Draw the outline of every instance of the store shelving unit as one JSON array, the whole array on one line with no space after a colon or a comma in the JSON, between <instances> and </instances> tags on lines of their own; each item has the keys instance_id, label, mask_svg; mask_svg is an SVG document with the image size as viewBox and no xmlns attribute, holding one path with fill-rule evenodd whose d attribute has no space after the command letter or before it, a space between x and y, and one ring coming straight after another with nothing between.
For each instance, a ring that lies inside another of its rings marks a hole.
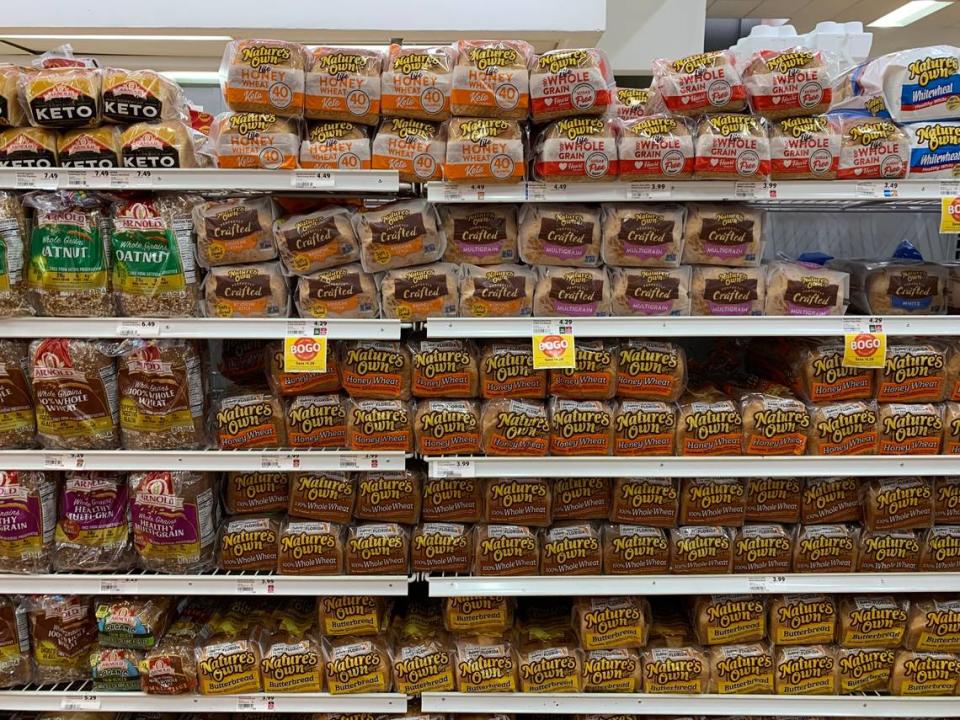
<instances>
[{"instance_id":1,"label":"store shelving unit","mask_svg":"<svg viewBox=\"0 0 960 720\"><path fill-rule=\"evenodd\" d=\"M423 712L450 713L582 714L595 714L599 711L604 714L734 716L793 716L938 718L957 716L957 699L948 697L927 698L868 696L706 695L659 695L591 693L579 694L549 694L493 693L489 694L425 693L422 698Z\"/></svg>"},{"instance_id":2,"label":"store shelving unit","mask_svg":"<svg viewBox=\"0 0 960 720\"><path fill-rule=\"evenodd\" d=\"M811 477L839 475L864 477L917 475L928 476L960 474L960 455L868 456L836 457L798 456L767 457L763 456L697 457L601 457L591 456L569 457L485 457L429 458L428 462L430 477L543 477L547 478L649 476L678 478L689 477Z\"/></svg>"}]
</instances>

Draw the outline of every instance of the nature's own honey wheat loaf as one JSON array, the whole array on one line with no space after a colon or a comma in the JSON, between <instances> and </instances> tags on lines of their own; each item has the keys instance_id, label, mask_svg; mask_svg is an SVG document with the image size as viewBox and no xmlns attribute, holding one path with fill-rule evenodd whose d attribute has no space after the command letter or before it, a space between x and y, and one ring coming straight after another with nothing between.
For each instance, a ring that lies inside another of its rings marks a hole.
<instances>
[{"instance_id":1,"label":"nature's own honey wheat loaf","mask_svg":"<svg viewBox=\"0 0 960 720\"><path fill-rule=\"evenodd\" d=\"M531 345L517 342L493 342L484 345L481 351L479 364L480 376L480 394L484 399L499 398L545 398L547 385L547 371L533 369L533 354Z\"/></svg>"},{"instance_id":2,"label":"nature's own honey wheat loaf","mask_svg":"<svg viewBox=\"0 0 960 720\"><path fill-rule=\"evenodd\" d=\"M353 398L387 399L409 399L411 390L411 358L409 349L401 342L392 342L359 340L345 343L341 346L341 379L344 390Z\"/></svg>"},{"instance_id":3,"label":"nature's own honey wheat loaf","mask_svg":"<svg viewBox=\"0 0 960 720\"><path fill-rule=\"evenodd\" d=\"M451 455L471 455L479 453L482 433L480 406L477 401L467 400L425 399L418 402L414 419L414 427L417 451L424 456Z\"/></svg>"},{"instance_id":4,"label":"nature's own honey wheat loaf","mask_svg":"<svg viewBox=\"0 0 960 720\"><path fill-rule=\"evenodd\" d=\"M619 397L649 401L676 402L686 388L687 380L687 369L686 354L682 347L676 344L634 339L630 339L620 343L618 368L617 393Z\"/></svg>"},{"instance_id":5,"label":"nature's own honey wheat loaf","mask_svg":"<svg viewBox=\"0 0 960 720\"><path fill-rule=\"evenodd\" d=\"M251 39L231 41L225 48L223 62L225 77L223 89L226 106L235 111L274 113L289 117L298 117L303 113L304 97L304 67L305 61L303 47L299 44L275 40L260 40Z\"/></svg>"},{"instance_id":6,"label":"nature's own honey wheat loaf","mask_svg":"<svg viewBox=\"0 0 960 720\"><path fill-rule=\"evenodd\" d=\"M735 402L711 385L698 388L690 388L680 400L678 421L676 431L676 451L679 455L702 456L737 455L741 454L742 434L742 417L739 408Z\"/></svg>"},{"instance_id":7,"label":"nature's own honey wheat loaf","mask_svg":"<svg viewBox=\"0 0 960 720\"><path fill-rule=\"evenodd\" d=\"M877 405L873 402L853 401L816 406L812 413L812 430L807 454L828 456L847 455L867 455L876 454L879 441Z\"/></svg>"},{"instance_id":8,"label":"nature's own honey wheat loaf","mask_svg":"<svg viewBox=\"0 0 960 720\"><path fill-rule=\"evenodd\" d=\"M542 401L500 398L484 401L481 413L481 425L482 429L481 446L485 455L518 455L547 456L550 444L551 429L546 408Z\"/></svg>"},{"instance_id":9,"label":"nature's own honey wheat loaf","mask_svg":"<svg viewBox=\"0 0 960 720\"><path fill-rule=\"evenodd\" d=\"M346 444L346 413L343 396L336 394L327 395L302 395L291 398L286 403L284 416L286 427L287 444L291 447L302 448L344 448Z\"/></svg>"},{"instance_id":10,"label":"nature's own honey wheat loaf","mask_svg":"<svg viewBox=\"0 0 960 720\"><path fill-rule=\"evenodd\" d=\"M371 451L395 450L412 453L415 441L413 422L415 407L412 402L400 400L376 400L362 399L356 400L351 398L346 402L347 416L346 444L348 449Z\"/></svg>"},{"instance_id":11,"label":"nature's own honey wheat loaf","mask_svg":"<svg viewBox=\"0 0 960 720\"><path fill-rule=\"evenodd\" d=\"M334 121L343 121L375 126L380 116L381 88L380 75L384 57L381 51L350 47L319 46L307 49L305 83L304 114L306 118Z\"/></svg>"},{"instance_id":12,"label":"nature's own honey wheat loaf","mask_svg":"<svg viewBox=\"0 0 960 720\"><path fill-rule=\"evenodd\" d=\"M414 397L423 398L474 398L479 394L478 350L472 342L454 339L449 340L419 340L410 344L412 360L411 392Z\"/></svg>"},{"instance_id":13,"label":"nature's own honey wheat loaf","mask_svg":"<svg viewBox=\"0 0 960 720\"><path fill-rule=\"evenodd\" d=\"M614 429L614 447L613 454L618 456L639 455L674 455L675 429L677 421L677 410L675 405L662 402L631 400L619 400L615 406Z\"/></svg>"},{"instance_id":14,"label":"nature's own honey wheat loaf","mask_svg":"<svg viewBox=\"0 0 960 720\"><path fill-rule=\"evenodd\" d=\"M529 43L519 40L461 40L456 43L457 62L454 68L451 92L451 111L455 116L492 117L519 120L526 120L530 106L530 82L528 69L534 59L534 49Z\"/></svg>"},{"instance_id":15,"label":"nature's own honey wheat loaf","mask_svg":"<svg viewBox=\"0 0 960 720\"><path fill-rule=\"evenodd\" d=\"M550 401L549 413L550 417L550 455L609 455L613 452L614 422L613 406L609 403L596 400L569 400L554 396Z\"/></svg>"},{"instance_id":16,"label":"nature's own honey wheat loaf","mask_svg":"<svg viewBox=\"0 0 960 720\"><path fill-rule=\"evenodd\" d=\"M282 403L268 392L236 388L220 400L215 415L215 427L216 441L219 448L224 450L280 447L286 445L286 436Z\"/></svg>"}]
</instances>

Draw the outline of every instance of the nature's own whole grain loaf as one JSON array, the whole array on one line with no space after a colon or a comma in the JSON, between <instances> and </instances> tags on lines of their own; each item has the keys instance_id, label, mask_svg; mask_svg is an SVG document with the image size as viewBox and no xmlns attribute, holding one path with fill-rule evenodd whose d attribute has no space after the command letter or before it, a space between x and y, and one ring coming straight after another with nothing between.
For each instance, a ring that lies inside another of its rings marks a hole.
<instances>
[{"instance_id":1,"label":"nature's own whole grain loaf","mask_svg":"<svg viewBox=\"0 0 960 720\"><path fill-rule=\"evenodd\" d=\"M460 40L456 43L457 61L453 71L450 105L453 116L492 117L517 120L526 120L530 107L530 87L529 68L534 60L534 48L527 42L520 40Z\"/></svg>"},{"instance_id":2,"label":"nature's own whole grain loaf","mask_svg":"<svg viewBox=\"0 0 960 720\"><path fill-rule=\"evenodd\" d=\"M690 122L678 117L657 114L623 121L618 141L619 173L622 180L641 180L683 179L692 177L694 169L694 139Z\"/></svg>"},{"instance_id":3,"label":"nature's own whole grain loaf","mask_svg":"<svg viewBox=\"0 0 960 720\"><path fill-rule=\"evenodd\" d=\"M530 72L530 98L533 123L540 124L559 118L580 115L602 115L613 102L613 92L615 81L607 57L601 50L590 48L586 49L560 49L548 51L536 57Z\"/></svg>"},{"instance_id":4,"label":"nature's own whole grain loaf","mask_svg":"<svg viewBox=\"0 0 960 720\"><path fill-rule=\"evenodd\" d=\"M667 108L673 115L699 115L705 112L739 112L746 108L746 89L732 57L727 51L715 51L690 55L673 61L659 59L654 62L655 84Z\"/></svg>"},{"instance_id":5,"label":"nature's own whole grain loaf","mask_svg":"<svg viewBox=\"0 0 960 720\"><path fill-rule=\"evenodd\" d=\"M539 131L533 149L533 171L538 180L564 182L593 182L615 180L619 174L616 121L599 117L578 116L558 119Z\"/></svg>"},{"instance_id":6,"label":"nature's own whole grain loaf","mask_svg":"<svg viewBox=\"0 0 960 720\"><path fill-rule=\"evenodd\" d=\"M629 120L644 117L663 112L665 108L658 90L654 85L646 88L638 88L618 87L614 95L613 110L614 114L622 120Z\"/></svg>"},{"instance_id":7,"label":"nature's own whole grain loaf","mask_svg":"<svg viewBox=\"0 0 960 720\"><path fill-rule=\"evenodd\" d=\"M807 116L829 111L832 101L833 72L830 67L830 59L818 50L800 47L781 50L762 50L755 52L743 70L743 80L752 109L759 114L771 119L799 116Z\"/></svg>"},{"instance_id":8,"label":"nature's own whole grain loaf","mask_svg":"<svg viewBox=\"0 0 960 720\"><path fill-rule=\"evenodd\" d=\"M836 118L826 115L809 116L785 118L770 124L771 178L778 180L789 180L812 179L831 180L836 178L838 172L841 144L840 124Z\"/></svg>"},{"instance_id":9,"label":"nature's own whole grain loaf","mask_svg":"<svg viewBox=\"0 0 960 720\"><path fill-rule=\"evenodd\" d=\"M837 178L849 180L890 179L901 178L906 175L909 164L909 140L905 131L891 121L872 117L842 116L840 121L841 129L841 149Z\"/></svg>"},{"instance_id":10,"label":"nature's own whole grain loaf","mask_svg":"<svg viewBox=\"0 0 960 720\"><path fill-rule=\"evenodd\" d=\"M356 47L340 47L323 45L307 49L306 60L304 114L306 118L333 121L343 121L374 126L379 120L381 99L381 71L384 57L382 51Z\"/></svg>"},{"instance_id":11,"label":"nature's own whole grain loaf","mask_svg":"<svg viewBox=\"0 0 960 720\"><path fill-rule=\"evenodd\" d=\"M483 576L501 576L538 575L540 567L540 548L537 535L529 528L516 525L477 525L474 531L474 563L473 574Z\"/></svg>"},{"instance_id":12,"label":"nature's own whole grain loaf","mask_svg":"<svg viewBox=\"0 0 960 720\"><path fill-rule=\"evenodd\" d=\"M724 179L762 182L769 176L771 163L770 148L765 121L756 116L735 114L702 115L698 123L695 146L694 177L698 179Z\"/></svg>"}]
</instances>

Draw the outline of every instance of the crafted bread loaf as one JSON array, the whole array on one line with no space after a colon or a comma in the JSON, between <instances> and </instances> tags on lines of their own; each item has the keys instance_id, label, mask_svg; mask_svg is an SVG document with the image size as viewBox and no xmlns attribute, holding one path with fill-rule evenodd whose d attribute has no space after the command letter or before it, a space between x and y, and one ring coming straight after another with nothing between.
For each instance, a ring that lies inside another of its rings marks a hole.
<instances>
[{"instance_id":1,"label":"crafted bread loaf","mask_svg":"<svg viewBox=\"0 0 960 720\"><path fill-rule=\"evenodd\" d=\"M517 262L517 208L510 205L454 205L441 206L440 215L447 244L443 257L444 261L463 264L486 265Z\"/></svg>"},{"instance_id":2,"label":"crafted bread loaf","mask_svg":"<svg viewBox=\"0 0 960 720\"><path fill-rule=\"evenodd\" d=\"M361 260L364 270L371 273L433 262L441 258L445 249L444 235L435 208L422 200L408 200L384 205L358 214L355 222L361 248Z\"/></svg>"},{"instance_id":3,"label":"crafted bread loaf","mask_svg":"<svg viewBox=\"0 0 960 720\"><path fill-rule=\"evenodd\" d=\"M273 228L276 210L270 197L251 198L240 198L204 202L193 207L193 224L197 234L197 255L200 266L206 267L268 261L277 258L277 248Z\"/></svg>"},{"instance_id":4,"label":"crafted bread loaf","mask_svg":"<svg viewBox=\"0 0 960 720\"><path fill-rule=\"evenodd\" d=\"M535 270L526 266L505 264L484 266L468 265L461 266L460 302L459 313L460 317L527 317L533 315L533 297L538 278Z\"/></svg>"}]
</instances>

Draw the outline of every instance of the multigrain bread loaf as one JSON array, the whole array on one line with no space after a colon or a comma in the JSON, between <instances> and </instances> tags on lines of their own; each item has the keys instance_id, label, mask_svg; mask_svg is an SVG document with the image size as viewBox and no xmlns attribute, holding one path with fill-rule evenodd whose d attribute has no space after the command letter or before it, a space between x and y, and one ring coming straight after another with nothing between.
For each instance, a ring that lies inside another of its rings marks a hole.
<instances>
[{"instance_id":1,"label":"multigrain bread loaf","mask_svg":"<svg viewBox=\"0 0 960 720\"><path fill-rule=\"evenodd\" d=\"M461 264L486 265L517 262L517 237L518 233L517 208L511 205L454 205L441 206L440 215L447 246L443 256L444 261Z\"/></svg>"},{"instance_id":2,"label":"multigrain bread loaf","mask_svg":"<svg viewBox=\"0 0 960 720\"><path fill-rule=\"evenodd\" d=\"M682 263L689 264L753 267L759 266L763 253L763 213L754 209L740 206L697 204L689 207L683 228Z\"/></svg>"},{"instance_id":3,"label":"multigrain bread loaf","mask_svg":"<svg viewBox=\"0 0 960 720\"><path fill-rule=\"evenodd\" d=\"M690 287L691 315L745 316L750 315L762 315L765 302L765 277L761 268L747 267L728 268L694 265Z\"/></svg>"},{"instance_id":4,"label":"multigrain bread loaf","mask_svg":"<svg viewBox=\"0 0 960 720\"><path fill-rule=\"evenodd\" d=\"M581 267L598 267L601 263L601 209L584 205L570 204L555 207L541 204L523 205L519 217L518 241L520 258L527 264L534 265Z\"/></svg>"},{"instance_id":5,"label":"multigrain bread loaf","mask_svg":"<svg viewBox=\"0 0 960 720\"><path fill-rule=\"evenodd\" d=\"M687 209L678 205L637 205L609 203L602 206L602 242L601 253L603 261L609 265L624 267L674 268L679 265L684 243L684 226Z\"/></svg>"},{"instance_id":6,"label":"multigrain bread loaf","mask_svg":"<svg viewBox=\"0 0 960 720\"><path fill-rule=\"evenodd\" d=\"M25 574L49 572L54 551L55 528L57 524L57 480L54 474L40 471L1 471L0 476L0 511L9 519L10 527L0 542L0 568L4 572Z\"/></svg>"},{"instance_id":7,"label":"multigrain bread loaf","mask_svg":"<svg viewBox=\"0 0 960 720\"><path fill-rule=\"evenodd\" d=\"M534 314L539 317L604 317L611 314L611 292L609 274L603 268L573 268L549 267L542 270L540 278L535 287L534 302Z\"/></svg>"},{"instance_id":8,"label":"multigrain bread loaf","mask_svg":"<svg viewBox=\"0 0 960 720\"><path fill-rule=\"evenodd\" d=\"M796 262L778 262L767 265L766 286L766 295L764 314L781 316L790 315L808 316L843 315L846 311L849 300L849 278L848 273L827 269L815 264Z\"/></svg>"}]
</instances>

